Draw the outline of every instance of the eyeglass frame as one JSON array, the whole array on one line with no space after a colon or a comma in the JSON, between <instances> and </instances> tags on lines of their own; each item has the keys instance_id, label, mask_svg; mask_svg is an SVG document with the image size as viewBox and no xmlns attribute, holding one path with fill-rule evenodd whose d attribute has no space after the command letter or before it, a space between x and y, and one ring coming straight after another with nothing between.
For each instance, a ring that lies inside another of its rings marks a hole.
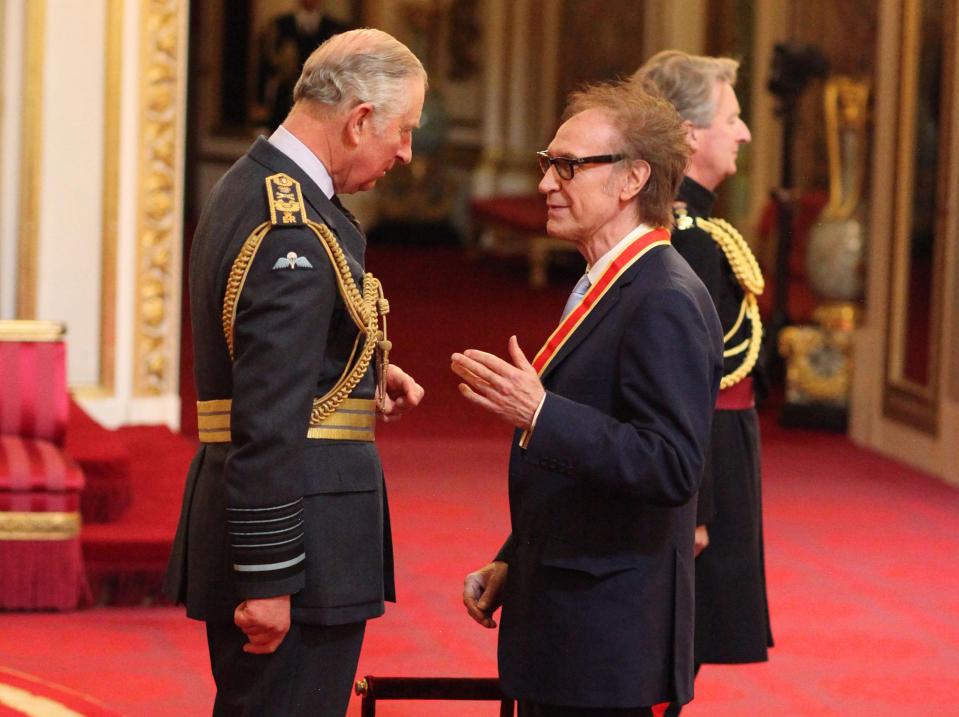
<instances>
[{"instance_id":1,"label":"eyeglass frame","mask_svg":"<svg viewBox=\"0 0 959 717\"><path fill-rule=\"evenodd\" d=\"M585 157L566 157L562 156L550 157L546 150L536 152L539 165L544 177L551 167L556 168L557 176L566 181L572 180L575 175L575 167L587 164L611 164L625 159L626 155L621 153L589 156ZM568 177L558 168L562 166L568 167L569 175Z\"/></svg>"}]
</instances>

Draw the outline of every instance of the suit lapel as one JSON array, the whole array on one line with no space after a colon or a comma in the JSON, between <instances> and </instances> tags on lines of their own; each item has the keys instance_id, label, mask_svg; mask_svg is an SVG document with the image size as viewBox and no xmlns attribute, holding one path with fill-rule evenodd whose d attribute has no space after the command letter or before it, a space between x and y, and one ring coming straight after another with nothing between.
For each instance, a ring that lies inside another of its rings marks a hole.
<instances>
[{"instance_id":1,"label":"suit lapel","mask_svg":"<svg viewBox=\"0 0 959 717\"><path fill-rule=\"evenodd\" d=\"M641 260L629 268L592 309L553 357L547 366L541 378L544 383L548 382L550 377L571 353L577 350L582 343L590 336L614 307L619 303L622 290L633 281L640 269Z\"/></svg>"}]
</instances>

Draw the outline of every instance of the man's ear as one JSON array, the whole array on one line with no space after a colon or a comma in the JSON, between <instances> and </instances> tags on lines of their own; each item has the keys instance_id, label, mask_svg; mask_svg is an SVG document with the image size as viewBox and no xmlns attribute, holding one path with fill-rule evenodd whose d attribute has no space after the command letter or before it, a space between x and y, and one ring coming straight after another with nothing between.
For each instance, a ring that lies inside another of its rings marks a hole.
<instances>
[{"instance_id":1,"label":"man's ear","mask_svg":"<svg viewBox=\"0 0 959 717\"><path fill-rule=\"evenodd\" d=\"M372 123L373 105L367 102L358 104L347 113L344 131L344 140L347 145L353 147L359 145L363 136L370 128Z\"/></svg>"},{"instance_id":2,"label":"man's ear","mask_svg":"<svg viewBox=\"0 0 959 717\"><path fill-rule=\"evenodd\" d=\"M683 120L683 127L686 132L687 140L691 147L694 154L698 150L699 146L698 129L689 120Z\"/></svg>"},{"instance_id":3,"label":"man's ear","mask_svg":"<svg viewBox=\"0 0 959 717\"><path fill-rule=\"evenodd\" d=\"M630 164L626 173L626 180L623 185L621 192L621 201L628 202L634 199L648 182L651 175L651 168L648 162L644 160L634 160Z\"/></svg>"}]
</instances>

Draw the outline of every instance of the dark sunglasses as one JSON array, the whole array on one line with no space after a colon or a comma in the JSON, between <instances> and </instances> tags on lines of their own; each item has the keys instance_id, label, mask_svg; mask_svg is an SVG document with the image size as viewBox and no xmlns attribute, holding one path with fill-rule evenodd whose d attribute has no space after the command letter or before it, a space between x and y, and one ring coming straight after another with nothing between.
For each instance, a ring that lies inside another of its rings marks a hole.
<instances>
[{"instance_id":1,"label":"dark sunglasses","mask_svg":"<svg viewBox=\"0 0 959 717\"><path fill-rule=\"evenodd\" d=\"M574 167L588 164L605 164L614 163L625 158L625 154L608 154L576 158L572 157L552 157L544 150L536 153L540 169L544 175L548 172L550 167L555 167L557 174L561 179L570 180L574 177Z\"/></svg>"}]
</instances>

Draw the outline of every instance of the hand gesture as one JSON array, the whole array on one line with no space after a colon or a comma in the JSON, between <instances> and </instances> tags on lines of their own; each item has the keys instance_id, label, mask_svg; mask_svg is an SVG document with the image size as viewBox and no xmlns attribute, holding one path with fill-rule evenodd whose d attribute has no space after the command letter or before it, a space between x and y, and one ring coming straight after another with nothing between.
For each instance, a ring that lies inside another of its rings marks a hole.
<instances>
[{"instance_id":1,"label":"hand gesture","mask_svg":"<svg viewBox=\"0 0 959 717\"><path fill-rule=\"evenodd\" d=\"M532 420L545 392L537 373L521 349L515 335L509 338L508 351L512 364L492 354L472 349L451 356L451 370L464 381L458 385L460 392L466 399L498 416L515 427L527 430L531 427Z\"/></svg>"}]
</instances>

